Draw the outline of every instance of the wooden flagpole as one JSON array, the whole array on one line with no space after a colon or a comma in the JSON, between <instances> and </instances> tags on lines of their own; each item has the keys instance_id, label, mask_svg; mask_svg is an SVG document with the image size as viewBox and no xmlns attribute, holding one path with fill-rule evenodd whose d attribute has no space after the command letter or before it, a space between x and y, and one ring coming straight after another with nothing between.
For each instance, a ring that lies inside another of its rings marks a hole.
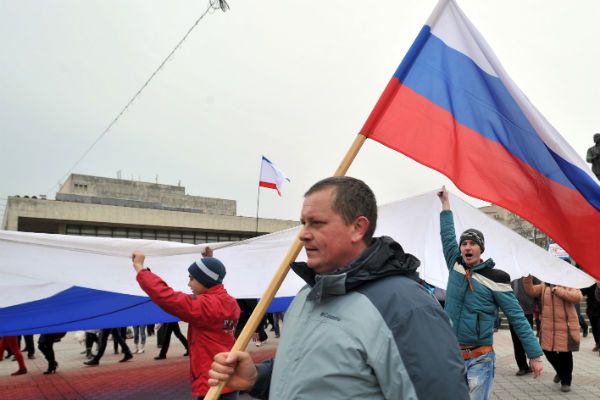
<instances>
[{"instance_id":1,"label":"wooden flagpole","mask_svg":"<svg viewBox=\"0 0 600 400\"><path fill-rule=\"evenodd\" d=\"M264 293L231 350L232 351L245 351L255 331L265 314L267 309L281 285L289 270L291 262L294 262L302 247L302 242L296 237ZM335 172L334 176L344 176L367 138L359 133L353 143ZM205 397L205 400L217 400L222 390L225 386L225 381L219 385L212 387Z\"/></svg>"},{"instance_id":2,"label":"wooden flagpole","mask_svg":"<svg viewBox=\"0 0 600 400\"><path fill-rule=\"evenodd\" d=\"M262 168L263 164L262 159L261 157L261 167L259 171L259 178L257 194L257 202L256 221L256 234L258 235L259 214L259 209L260 189L260 185L262 174Z\"/></svg>"}]
</instances>

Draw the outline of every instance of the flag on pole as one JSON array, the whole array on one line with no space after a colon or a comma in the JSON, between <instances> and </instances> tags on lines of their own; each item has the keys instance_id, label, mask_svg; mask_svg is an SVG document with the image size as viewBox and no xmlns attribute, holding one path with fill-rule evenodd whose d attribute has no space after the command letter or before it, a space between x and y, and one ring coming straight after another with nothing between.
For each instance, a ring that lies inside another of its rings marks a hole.
<instances>
[{"instance_id":1,"label":"flag on pole","mask_svg":"<svg viewBox=\"0 0 600 400\"><path fill-rule=\"evenodd\" d=\"M583 160L537 110L509 77L484 39L462 12L454 0L441 0L421 31L384 91L360 133L408 156L446 175L465 193L497 204L523 217L541 229L560 245L589 273L600 279L600 184L591 173Z\"/></svg>"},{"instance_id":2,"label":"flag on pole","mask_svg":"<svg viewBox=\"0 0 600 400\"><path fill-rule=\"evenodd\" d=\"M282 185L285 180L290 181L281 170L276 167L270 160L263 156L262 159L259 186L263 187L277 190L277 192L281 197L281 189Z\"/></svg>"}]
</instances>

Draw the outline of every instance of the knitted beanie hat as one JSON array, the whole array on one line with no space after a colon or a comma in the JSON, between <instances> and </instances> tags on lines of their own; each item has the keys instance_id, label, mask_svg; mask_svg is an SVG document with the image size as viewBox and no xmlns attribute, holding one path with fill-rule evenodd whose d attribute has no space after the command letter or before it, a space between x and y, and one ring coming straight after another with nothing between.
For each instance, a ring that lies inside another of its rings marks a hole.
<instances>
[{"instance_id":1,"label":"knitted beanie hat","mask_svg":"<svg viewBox=\"0 0 600 400\"><path fill-rule=\"evenodd\" d=\"M226 269L222 262L213 257L205 257L191 264L187 271L206 288L209 288L222 283L223 279L226 274Z\"/></svg>"},{"instance_id":2,"label":"knitted beanie hat","mask_svg":"<svg viewBox=\"0 0 600 400\"><path fill-rule=\"evenodd\" d=\"M484 237L483 233L478 230L471 228L472 229L468 229L461 234L459 244L461 244L466 240L471 240L479 245L481 249L481 253L483 253L485 249L484 242Z\"/></svg>"}]
</instances>

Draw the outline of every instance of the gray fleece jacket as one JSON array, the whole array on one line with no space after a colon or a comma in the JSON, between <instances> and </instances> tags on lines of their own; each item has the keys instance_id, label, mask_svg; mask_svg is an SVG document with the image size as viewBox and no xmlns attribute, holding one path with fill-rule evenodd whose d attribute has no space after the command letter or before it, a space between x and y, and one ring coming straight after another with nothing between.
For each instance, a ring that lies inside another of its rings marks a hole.
<instances>
[{"instance_id":1,"label":"gray fleece jacket","mask_svg":"<svg viewBox=\"0 0 600 400\"><path fill-rule=\"evenodd\" d=\"M458 350L458 344L445 313L433 296L417 282L416 270L420 263L414 256L404 253L401 246L388 237L373 239L372 244L361 256L346 267L325 275L317 275L303 263L294 263L291 268L308 283L297 295L286 313L283 332L275 359L258 365L259 378L251 393L255 398L284 400L315 399L341 400L354 399L465 399L469 397L466 383L464 364Z\"/></svg>"}]
</instances>

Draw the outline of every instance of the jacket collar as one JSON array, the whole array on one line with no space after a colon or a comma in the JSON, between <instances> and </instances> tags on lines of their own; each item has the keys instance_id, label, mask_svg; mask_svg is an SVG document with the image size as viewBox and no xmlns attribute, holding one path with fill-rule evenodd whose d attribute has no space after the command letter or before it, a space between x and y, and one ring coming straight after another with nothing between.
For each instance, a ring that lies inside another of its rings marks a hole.
<instances>
[{"instance_id":1,"label":"jacket collar","mask_svg":"<svg viewBox=\"0 0 600 400\"><path fill-rule=\"evenodd\" d=\"M469 269L473 272L478 272L484 269L489 268L494 268L495 264L495 262L490 258L474 266L470 267L465 264L462 258L462 256L458 256L457 261L460 265L462 265L465 269Z\"/></svg>"},{"instance_id":2,"label":"jacket collar","mask_svg":"<svg viewBox=\"0 0 600 400\"><path fill-rule=\"evenodd\" d=\"M367 282L394 275L405 275L417 279L416 269L420 266L420 261L412 255L404 252L400 245L388 236L373 239L370 246L357 258L348 265L337 269L327 274L317 274L304 263L292 263L291 267L297 275L304 279L311 288L308 299L319 303L324 298L336 295L343 295Z\"/></svg>"}]
</instances>

